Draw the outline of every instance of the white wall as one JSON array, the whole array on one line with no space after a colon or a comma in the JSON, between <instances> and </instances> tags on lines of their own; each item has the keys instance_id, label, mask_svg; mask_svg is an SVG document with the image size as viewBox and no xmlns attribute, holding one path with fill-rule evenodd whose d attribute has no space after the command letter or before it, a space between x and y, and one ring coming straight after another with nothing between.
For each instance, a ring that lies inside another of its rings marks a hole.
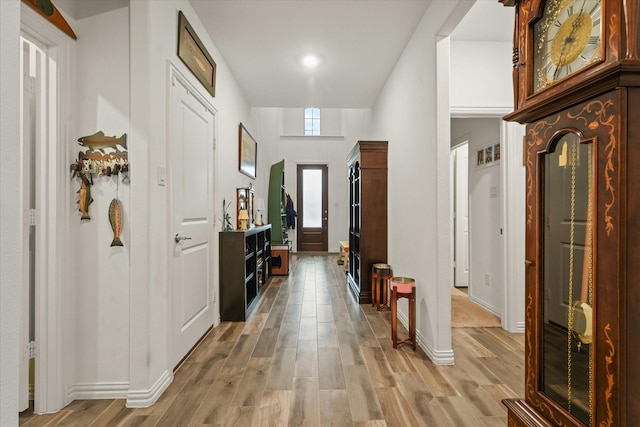
<instances>
[{"instance_id":1,"label":"white wall","mask_svg":"<svg viewBox=\"0 0 640 427\"><path fill-rule=\"evenodd\" d=\"M0 63L0 98L2 102L0 106L0 170L2 179L0 181L0 366L0 425L7 426L18 425L18 348L21 281L20 271L16 267L22 263L15 242L21 241L18 224L20 223L20 163L15 160L20 158L19 104L20 94L19 36L20 32L20 0L2 0L0 4L0 49L2 56Z\"/></svg>"},{"instance_id":2,"label":"white wall","mask_svg":"<svg viewBox=\"0 0 640 427\"><path fill-rule=\"evenodd\" d=\"M72 398L80 398L108 385L112 390L120 388L120 395L127 392L129 377L129 291L130 205L129 186L118 177L94 176L91 192L93 202L89 207L90 220L81 221L76 200L81 181L78 177L69 182L70 202L70 249L71 269L73 276L67 284L73 299L67 302L65 313L73 313L75 319L73 335L75 342L74 351L67 358L67 371L73 373ZM100 130L110 136L120 136L125 133L129 136L128 145L137 143L130 138L129 114L129 8L120 9L74 22L74 30L79 36L76 45L76 61L74 85L72 138L67 143L72 156L69 163L77 160L78 152L87 150L76 142L78 137L90 135ZM123 207L123 247L110 247L113 236L108 217L109 203L117 195Z\"/></svg>"},{"instance_id":3,"label":"white wall","mask_svg":"<svg viewBox=\"0 0 640 427\"><path fill-rule=\"evenodd\" d=\"M450 102L452 114L463 114L471 111L475 116L480 112L491 114L503 115L505 111L509 111L513 108L512 67L512 43L499 42L451 41L451 69Z\"/></svg>"},{"instance_id":4,"label":"white wall","mask_svg":"<svg viewBox=\"0 0 640 427\"><path fill-rule=\"evenodd\" d=\"M389 78L373 110L374 138L389 141L388 225L389 261L396 275L413 277L416 281L417 291L417 333L420 344L435 363L452 363L451 337L450 288L448 281L442 281L439 269L445 268L448 278L449 238L445 231L444 242L438 230L448 230L450 225L441 221L438 204L448 211L449 182L439 174L436 114L437 97L436 66L436 46L438 38L438 30L456 6L456 2L432 2ZM445 145L445 165L448 165L448 140ZM401 304L399 310L406 314L406 305Z\"/></svg>"},{"instance_id":5,"label":"white wall","mask_svg":"<svg viewBox=\"0 0 640 427\"><path fill-rule=\"evenodd\" d=\"M333 110L332 113L339 113L340 120L335 119L337 114L333 114L333 127L329 127L332 131L328 137L305 137L298 133L294 136L282 136L282 128L294 129L296 124L291 109L271 108L255 108L255 112L263 143L269 147L268 159L272 164L285 159L285 187L297 208L297 164L326 164L328 168L328 251L338 252L338 240L348 240L347 172L346 159L348 154L357 140L366 138L368 134L371 111L366 109L353 109ZM289 230L289 237L293 244L293 251L297 250L296 230ZM335 136L338 129L344 136ZM302 125L302 116L298 122ZM266 199L266 190L263 194Z\"/></svg>"},{"instance_id":6,"label":"white wall","mask_svg":"<svg viewBox=\"0 0 640 427\"><path fill-rule=\"evenodd\" d=\"M502 278L503 255L502 250L502 187L500 179L500 162L484 166L477 166L477 151L500 141L500 119L495 118L477 119L451 119L451 135L452 141L460 142L469 140L469 233L470 263L469 294L471 299L500 316L502 312L503 304L504 282ZM489 275L489 283L486 283L485 275Z\"/></svg>"}]
</instances>

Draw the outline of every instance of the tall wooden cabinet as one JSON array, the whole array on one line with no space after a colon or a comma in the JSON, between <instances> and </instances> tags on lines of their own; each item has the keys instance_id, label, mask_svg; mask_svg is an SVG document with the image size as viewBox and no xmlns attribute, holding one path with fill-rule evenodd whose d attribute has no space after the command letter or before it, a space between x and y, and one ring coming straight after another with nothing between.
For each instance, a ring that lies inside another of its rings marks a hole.
<instances>
[{"instance_id":1,"label":"tall wooden cabinet","mask_svg":"<svg viewBox=\"0 0 640 427\"><path fill-rule=\"evenodd\" d=\"M640 295L640 2L624 0L500 0L515 7L514 68L515 110L504 119L527 124L524 143L526 176L525 311L525 394L522 399L506 399L509 426L636 426L640 423Z\"/></svg>"},{"instance_id":2,"label":"tall wooden cabinet","mask_svg":"<svg viewBox=\"0 0 640 427\"><path fill-rule=\"evenodd\" d=\"M271 275L271 249L271 225L267 224L244 231L225 231L219 233L220 294L220 317L222 321L244 321L257 303L261 294Z\"/></svg>"},{"instance_id":3,"label":"tall wooden cabinet","mask_svg":"<svg viewBox=\"0 0 640 427\"><path fill-rule=\"evenodd\" d=\"M347 285L359 303L371 303L372 299L371 288L371 270L374 263L387 262L387 159L388 141L358 141L347 157L348 171L349 199L349 258L347 274Z\"/></svg>"}]
</instances>

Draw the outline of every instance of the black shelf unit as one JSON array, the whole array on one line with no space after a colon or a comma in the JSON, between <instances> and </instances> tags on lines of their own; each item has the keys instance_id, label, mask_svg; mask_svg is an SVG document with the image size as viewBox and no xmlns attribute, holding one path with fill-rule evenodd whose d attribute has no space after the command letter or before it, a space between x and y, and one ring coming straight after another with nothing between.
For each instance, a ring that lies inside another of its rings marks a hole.
<instances>
[{"instance_id":1,"label":"black shelf unit","mask_svg":"<svg viewBox=\"0 0 640 427\"><path fill-rule=\"evenodd\" d=\"M271 240L271 225L269 224L242 231L230 231L220 232L219 247L220 271L220 316L222 321L244 321L257 303L272 273Z\"/></svg>"}]
</instances>

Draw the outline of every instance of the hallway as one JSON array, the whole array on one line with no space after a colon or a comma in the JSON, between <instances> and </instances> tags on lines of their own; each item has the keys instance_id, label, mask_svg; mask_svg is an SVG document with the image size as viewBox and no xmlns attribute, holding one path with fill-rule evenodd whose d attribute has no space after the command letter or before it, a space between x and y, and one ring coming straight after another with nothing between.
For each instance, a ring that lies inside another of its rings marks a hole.
<instances>
[{"instance_id":1,"label":"hallway","mask_svg":"<svg viewBox=\"0 0 640 427\"><path fill-rule=\"evenodd\" d=\"M377 312L368 305L356 305L347 290L343 272L332 255L294 255L292 273L287 277L274 277L248 322L225 322L213 329L177 371L173 382L155 405L142 409L127 409L124 400L75 401L58 413L38 416L21 416L20 425L29 426L308 426L506 426L506 411L500 402L503 398L524 396L524 337L520 334L511 334L499 328L455 328L452 332L456 366L438 366L433 364L420 349L415 352L405 345L394 351L390 337L390 316L388 311Z\"/></svg>"}]
</instances>

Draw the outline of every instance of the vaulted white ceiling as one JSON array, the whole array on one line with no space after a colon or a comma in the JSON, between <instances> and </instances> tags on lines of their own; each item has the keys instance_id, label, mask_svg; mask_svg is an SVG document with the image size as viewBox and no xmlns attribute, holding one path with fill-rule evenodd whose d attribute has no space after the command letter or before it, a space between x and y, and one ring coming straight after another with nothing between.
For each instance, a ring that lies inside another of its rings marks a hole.
<instances>
[{"instance_id":1,"label":"vaulted white ceiling","mask_svg":"<svg viewBox=\"0 0 640 427\"><path fill-rule=\"evenodd\" d=\"M189 0L229 66L251 105L258 107L301 107L308 106L342 108L368 108L372 106L406 45L432 0L318 0L314 1L228 0ZM513 8L505 8L496 0L478 0L451 35L453 39L512 41ZM321 64L314 70L306 69L299 64L300 57L307 52L315 53L322 58Z\"/></svg>"},{"instance_id":2,"label":"vaulted white ceiling","mask_svg":"<svg viewBox=\"0 0 640 427\"><path fill-rule=\"evenodd\" d=\"M367 108L371 107L419 22L433 1L453 1L446 0L189 0L251 105L257 107L301 107L308 106L342 108ZM453 40L492 41L511 42L513 28L513 8L504 7L496 0L461 0L471 8L450 35ZM58 6L77 19L126 5L127 0L55 0ZM305 69L299 63L300 56L308 52L312 52L322 57L322 63L314 70Z\"/></svg>"}]
</instances>

